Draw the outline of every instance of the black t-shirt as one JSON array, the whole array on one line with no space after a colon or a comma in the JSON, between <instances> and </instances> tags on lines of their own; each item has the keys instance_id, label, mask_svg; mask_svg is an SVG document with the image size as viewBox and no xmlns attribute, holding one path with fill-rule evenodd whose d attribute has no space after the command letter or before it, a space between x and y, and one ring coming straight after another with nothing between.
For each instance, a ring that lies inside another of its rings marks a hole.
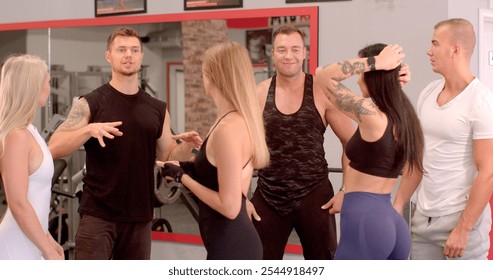
<instances>
[{"instance_id":1,"label":"black t-shirt","mask_svg":"<svg viewBox=\"0 0 493 280\"><path fill-rule=\"evenodd\" d=\"M111 221L140 222L147 222L153 219L154 186L154 168L156 156L156 143L162 132L166 109L166 103L152 97L140 88L136 95L126 95L119 92L108 84L106 84L84 96L89 104L91 115L90 123L122 121L122 125L118 127L124 134L113 139L103 138L107 147L102 148L96 138L89 139L84 145L86 153L86 164L87 174L84 179L84 189L79 209L79 213L85 213Z\"/></svg>"}]
</instances>

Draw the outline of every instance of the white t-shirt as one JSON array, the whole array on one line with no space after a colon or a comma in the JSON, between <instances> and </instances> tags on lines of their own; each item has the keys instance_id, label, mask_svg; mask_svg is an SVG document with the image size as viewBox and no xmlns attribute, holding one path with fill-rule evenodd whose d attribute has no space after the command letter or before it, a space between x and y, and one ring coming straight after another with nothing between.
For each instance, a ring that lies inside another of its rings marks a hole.
<instances>
[{"instance_id":1,"label":"white t-shirt","mask_svg":"<svg viewBox=\"0 0 493 280\"><path fill-rule=\"evenodd\" d=\"M445 82L443 79L432 82L422 91L417 104L417 113L422 125L425 140L424 149L424 166L425 172L420 187L417 192L417 210L424 215L432 217L446 215L460 211L465 208L470 191L472 183L477 174L473 156L473 140L493 138L493 92L476 78L458 95L443 106L437 105L437 97L442 90Z\"/></svg>"}]
</instances>

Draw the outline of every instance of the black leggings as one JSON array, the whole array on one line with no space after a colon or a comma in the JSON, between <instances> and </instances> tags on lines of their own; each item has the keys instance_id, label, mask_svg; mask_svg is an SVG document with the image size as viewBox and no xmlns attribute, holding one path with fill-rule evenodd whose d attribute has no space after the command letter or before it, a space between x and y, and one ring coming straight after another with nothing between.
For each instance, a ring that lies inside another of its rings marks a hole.
<instances>
[{"instance_id":1,"label":"black leggings","mask_svg":"<svg viewBox=\"0 0 493 280\"><path fill-rule=\"evenodd\" d=\"M248 216L246 210L246 198L242 195L242 202L240 211L238 215L235 219L231 220L225 217L201 201L199 205L199 225L200 231L207 253L207 260L258 260L262 259L262 245L258 234Z\"/></svg>"},{"instance_id":2,"label":"black leggings","mask_svg":"<svg viewBox=\"0 0 493 280\"><path fill-rule=\"evenodd\" d=\"M335 218L334 215L329 214L328 210L322 210L321 206L329 201L333 196L332 183L328 180L314 190L302 200L300 206L295 209L289 214L281 217L263 198L259 191L255 192L251 200L254 205L257 212L261 218L261 222L254 221L254 224L261 238L264 251L263 255L264 259L279 260L283 258L285 248L291 233L294 227L300 239L303 250L304 259L332 259L337 245L337 238Z\"/></svg>"}]
</instances>

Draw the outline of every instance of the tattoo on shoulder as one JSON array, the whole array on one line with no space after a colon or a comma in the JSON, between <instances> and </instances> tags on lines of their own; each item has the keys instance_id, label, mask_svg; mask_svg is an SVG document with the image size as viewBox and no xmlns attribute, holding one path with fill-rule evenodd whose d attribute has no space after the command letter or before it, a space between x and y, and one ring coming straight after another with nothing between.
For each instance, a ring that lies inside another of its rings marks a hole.
<instances>
[{"instance_id":1,"label":"tattoo on shoulder","mask_svg":"<svg viewBox=\"0 0 493 280\"><path fill-rule=\"evenodd\" d=\"M70 111L68 116L66 120L60 125L59 130L70 130L74 129L78 127L85 116L89 114L89 107L87 101L84 99L80 99L79 101L75 103Z\"/></svg>"}]
</instances>

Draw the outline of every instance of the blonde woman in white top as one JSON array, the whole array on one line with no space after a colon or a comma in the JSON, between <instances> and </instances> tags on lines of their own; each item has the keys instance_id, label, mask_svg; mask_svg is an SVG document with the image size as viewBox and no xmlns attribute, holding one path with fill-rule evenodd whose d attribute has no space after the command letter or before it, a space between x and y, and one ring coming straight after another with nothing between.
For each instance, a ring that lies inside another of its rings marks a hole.
<instances>
[{"instance_id":1,"label":"blonde woman in white top","mask_svg":"<svg viewBox=\"0 0 493 280\"><path fill-rule=\"evenodd\" d=\"M7 199L8 207L5 215L0 224L0 259L51 259L60 260L64 259L64 253L62 248L52 237L48 231L48 219L50 207L51 187L51 182L54 170L52 158L46 143L32 124L37 108L45 105L50 93L50 78L46 63L38 57L30 55L19 55L9 57L5 62L1 70L0 89L0 170Z\"/></svg>"}]
</instances>

